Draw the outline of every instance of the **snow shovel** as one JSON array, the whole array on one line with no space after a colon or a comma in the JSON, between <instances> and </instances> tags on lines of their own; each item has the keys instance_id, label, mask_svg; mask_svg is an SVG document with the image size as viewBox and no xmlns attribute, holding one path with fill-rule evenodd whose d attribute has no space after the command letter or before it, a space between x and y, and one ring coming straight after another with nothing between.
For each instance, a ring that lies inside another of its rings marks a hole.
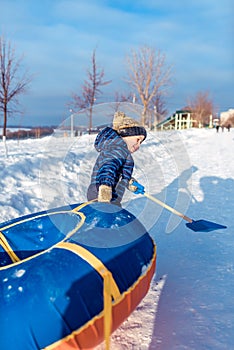
<instances>
[{"instance_id":1,"label":"snow shovel","mask_svg":"<svg viewBox=\"0 0 234 350\"><path fill-rule=\"evenodd\" d=\"M204 220L198 220L196 221L186 216L168 205L158 199L147 193L143 192L144 195L151 200L170 211L174 214L177 215L187 221L186 226L192 230L196 232L199 231L203 232L207 232L215 230L227 228L227 226L222 225L212 222Z\"/></svg>"}]
</instances>

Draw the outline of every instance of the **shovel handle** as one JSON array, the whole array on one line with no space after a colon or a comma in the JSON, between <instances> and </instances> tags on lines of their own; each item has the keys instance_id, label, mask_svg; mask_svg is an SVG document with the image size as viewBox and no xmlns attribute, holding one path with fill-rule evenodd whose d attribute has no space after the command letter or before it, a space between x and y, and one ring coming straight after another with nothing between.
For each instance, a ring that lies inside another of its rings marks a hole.
<instances>
[{"instance_id":1,"label":"shovel handle","mask_svg":"<svg viewBox=\"0 0 234 350\"><path fill-rule=\"evenodd\" d=\"M161 206L172 212L174 214L182 218L188 222L191 223L194 221L192 219L188 217L171 207L165 203L156 198L151 195L147 193L144 193L145 196L151 200L155 202Z\"/></svg>"}]
</instances>

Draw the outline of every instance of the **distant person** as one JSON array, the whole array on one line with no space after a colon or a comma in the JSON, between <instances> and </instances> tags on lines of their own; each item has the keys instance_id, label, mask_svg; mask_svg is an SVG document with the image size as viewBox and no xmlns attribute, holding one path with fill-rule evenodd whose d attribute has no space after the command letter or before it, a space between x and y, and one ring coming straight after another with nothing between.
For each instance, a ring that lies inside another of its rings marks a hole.
<instances>
[{"instance_id":1,"label":"distant person","mask_svg":"<svg viewBox=\"0 0 234 350\"><path fill-rule=\"evenodd\" d=\"M230 132L231 124L228 124L227 127L228 132Z\"/></svg>"},{"instance_id":2,"label":"distant person","mask_svg":"<svg viewBox=\"0 0 234 350\"><path fill-rule=\"evenodd\" d=\"M132 153L136 152L147 136L145 128L136 121L122 112L116 112L114 116L112 128L107 127L101 131L97 136L94 145L99 154L93 169L91 177L91 182L88 188L87 195L87 199L90 200L96 199L100 202L105 202L120 205L122 199L126 188L133 192L138 193L144 187L131 177L134 167L134 161L132 157Z\"/></svg>"}]
</instances>

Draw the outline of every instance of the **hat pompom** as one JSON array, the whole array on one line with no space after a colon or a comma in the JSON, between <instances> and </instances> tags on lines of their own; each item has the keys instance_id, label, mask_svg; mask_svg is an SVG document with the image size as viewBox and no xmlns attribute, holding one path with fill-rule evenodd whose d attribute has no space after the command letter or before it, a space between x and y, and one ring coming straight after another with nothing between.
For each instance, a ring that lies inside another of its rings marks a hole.
<instances>
[{"instance_id":1,"label":"hat pompom","mask_svg":"<svg viewBox=\"0 0 234 350\"><path fill-rule=\"evenodd\" d=\"M129 117L123 112L122 112L119 111L114 114L113 125L113 129L117 131L121 130L122 129L130 127L139 126L140 124L135 120Z\"/></svg>"}]
</instances>

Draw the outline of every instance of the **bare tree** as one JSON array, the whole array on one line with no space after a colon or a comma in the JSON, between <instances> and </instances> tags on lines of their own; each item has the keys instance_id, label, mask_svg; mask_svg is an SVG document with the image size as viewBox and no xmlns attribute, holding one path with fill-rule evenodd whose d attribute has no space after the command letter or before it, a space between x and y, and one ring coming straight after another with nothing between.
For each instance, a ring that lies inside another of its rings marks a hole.
<instances>
[{"instance_id":1,"label":"bare tree","mask_svg":"<svg viewBox=\"0 0 234 350\"><path fill-rule=\"evenodd\" d=\"M198 125L208 125L210 120L210 116L215 114L214 113L215 108L212 100L209 95L209 92L198 92L195 96L194 98L190 98L188 101L188 105L186 108L192 111L193 115L193 119L197 122Z\"/></svg>"},{"instance_id":2,"label":"bare tree","mask_svg":"<svg viewBox=\"0 0 234 350\"><path fill-rule=\"evenodd\" d=\"M172 68L166 64L166 59L165 55L160 50L156 50L152 48L147 46L143 46L137 51L132 50L130 55L127 57L128 73L128 82L138 94L143 105L142 120L143 125L148 122L146 119L147 114L147 110L152 103L154 98L156 98L158 104L168 92L168 90L172 83L171 74L172 76Z\"/></svg>"},{"instance_id":3,"label":"bare tree","mask_svg":"<svg viewBox=\"0 0 234 350\"><path fill-rule=\"evenodd\" d=\"M91 69L87 71L87 79L85 79L84 83L81 90L80 96L75 93L72 94L72 102L68 104L73 107L75 110L88 108L89 118L89 132L92 128L92 121L93 107L95 102L102 93L101 87L111 83L111 81L104 81L104 69L99 69L97 65L96 58L96 49L94 49L92 56L92 65Z\"/></svg>"},{"instance_id":4,"label":"bare tree","mask_svg":"<svg viewBox=\"0 0 234 350\"><path fill-rule=\"evenodd\" d=\"M3 139L6 149L6 133L8 116L18 111L18 107L19 103L18 98L19 95L25 93L26 88L31 81L31 78L26 71L21 73L22 63L22 58L17 59L14 48L12 47L11 43L6 41L3 37L0 37L0 110L3 114Z\"/></svg>"},{"instance_id":5,"label":"bare tree","mask_svg":"<svg viewBox=\"0 0 234 350\"><path fill-rule=\"evenodd\" d=\"M124 102L131 102L135 103L136 101L134 100L135 98L134 94L130 93L126 94L127 93L123 93L115 92L115 102L119 103Z\"/></svg>"},{"instance_id":6,"label":"bare tree","mask_svg":"<svg viewBox=\"0 0 234 350\"><path fill-rule=\"evenodd\" d=\"M166 116L168 112L167 108L166 107L166 103L164 97L164 96L157 95L151 100L150 104L150 108L156 110L157 116L157 118L158 122L162 121Z\"/></svg>"}]
</instances>

